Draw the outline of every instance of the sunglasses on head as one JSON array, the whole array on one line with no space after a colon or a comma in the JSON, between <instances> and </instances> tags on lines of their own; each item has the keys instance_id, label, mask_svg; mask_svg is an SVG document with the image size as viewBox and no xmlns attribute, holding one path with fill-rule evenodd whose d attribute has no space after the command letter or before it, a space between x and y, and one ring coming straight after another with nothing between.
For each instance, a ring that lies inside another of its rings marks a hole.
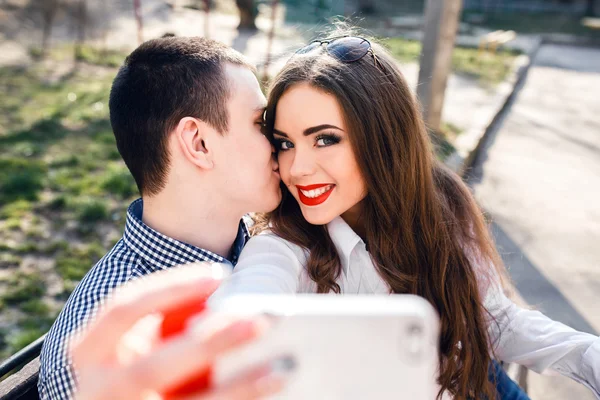
<instances>
[{"instance_id":1,"label":"sunglasses on head","mask_svg":"<svg viewBox=\"0 0 600 400\"><path fill-rule=\"evenodd\" d=\"M361 37L348 36L321 40L314 40L306 46L298 50L295 54L306 54L324 46L328 54L342 62L349 63L355 62L361 59L370 53L373 57L377 66L381 68L382 67L372 49L371 43L366 39Z\"/></svg>"}]
</instances>

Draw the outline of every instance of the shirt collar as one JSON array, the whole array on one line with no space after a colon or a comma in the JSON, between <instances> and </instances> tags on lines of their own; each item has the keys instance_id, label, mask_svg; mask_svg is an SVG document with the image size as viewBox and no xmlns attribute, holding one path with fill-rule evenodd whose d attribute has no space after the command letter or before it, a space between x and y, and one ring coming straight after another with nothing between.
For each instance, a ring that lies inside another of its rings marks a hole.
<instances>
[{"instance_id":1,"label":"shirt collar","mask_svg":"<svg viewBox=\"0 0 600 400\"><path fill-rule=\"evenodd\" d=\"M344 274L348 274L348 271L350 263L350 255L358 243L365 243L344 220L339 216L326 225L328 232L338 252L339 256L343 258L347 262L343 263Z\"/></svg>"},{"instance_id":2,"label":"shirt collar","mask_svg":"<svg viewBox=\"0 0 600 400\"><path fill-rule=\"evenodd\" d=\"M123 239L127 246L141 257L156 270L162 270L176 265L202 261L235 264L243 247L249 238L248 230L243 218L240 222L238 233L232 248L231 261L212 252L172 238L162 234L146 225L142 220L143 208L143 202L141 198L132 203L128 208Z\"/></svg>"}]
</instances>

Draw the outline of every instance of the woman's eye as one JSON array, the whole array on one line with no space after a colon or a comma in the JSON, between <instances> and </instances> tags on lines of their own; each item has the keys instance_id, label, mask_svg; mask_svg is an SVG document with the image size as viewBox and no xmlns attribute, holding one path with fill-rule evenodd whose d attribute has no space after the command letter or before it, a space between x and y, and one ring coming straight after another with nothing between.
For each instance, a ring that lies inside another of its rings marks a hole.
<instances>
[{"instance_id":1,"label":"woman's eye","mask_svg":"<svg viewBox=\"0 0 600 400\"><path fill-rule=\"evenodd\" d=\"M294 147L292 143L290 141L286 140L278 139L279 140L275 140L276 148L279 151L285 151L290 149Z\"/></svg>"},{"instance_id":2,"label":"woman's eye","mask_svg":"<svg viewBox=\"0 0 600 400\"><path fill-rule=\"evenodd\" d=\"M317 146L322 147L324 147L332 145L338 143L340 141L338 137L334 136L326 135L328 136L321 136L317 138Z\"/></svg>"}]
</instances>

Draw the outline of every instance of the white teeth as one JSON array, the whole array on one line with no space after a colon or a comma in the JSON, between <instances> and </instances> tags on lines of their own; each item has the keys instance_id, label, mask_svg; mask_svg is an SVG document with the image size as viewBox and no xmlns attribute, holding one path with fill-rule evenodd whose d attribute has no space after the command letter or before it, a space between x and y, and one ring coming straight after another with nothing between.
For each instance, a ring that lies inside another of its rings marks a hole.
<instances>
[{"instance_id":1,"label":"white teeth","mask_svg":"<svg viewBox=\"0 0 600 400\"><path fill-rule=\"evenodd\" d=\"M307 191L303 190L300 190L304 196L311 198L314 198L319 196L323 194L332 189L333 185L330 185L317 189Z\"/></svg>"}]
</instances>

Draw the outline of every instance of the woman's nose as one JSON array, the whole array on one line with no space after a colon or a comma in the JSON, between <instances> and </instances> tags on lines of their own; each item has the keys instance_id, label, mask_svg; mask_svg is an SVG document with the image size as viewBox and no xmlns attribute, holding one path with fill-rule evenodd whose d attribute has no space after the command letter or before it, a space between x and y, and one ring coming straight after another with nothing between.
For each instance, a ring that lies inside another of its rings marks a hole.
<instances>
[{"instance_id":1,"label":"woman's nose","mask_svg":"<svg viewBox=\"0 0 600 400\"><path fill-rule=\"evenodd\" d=\"M314 173L315 169L315 162L314 158L310 153L310 151L299 151L296 149L293 162L291 166L290 173L291 177L300 177L310 175Z\"/></svg>"}]
</instances>

